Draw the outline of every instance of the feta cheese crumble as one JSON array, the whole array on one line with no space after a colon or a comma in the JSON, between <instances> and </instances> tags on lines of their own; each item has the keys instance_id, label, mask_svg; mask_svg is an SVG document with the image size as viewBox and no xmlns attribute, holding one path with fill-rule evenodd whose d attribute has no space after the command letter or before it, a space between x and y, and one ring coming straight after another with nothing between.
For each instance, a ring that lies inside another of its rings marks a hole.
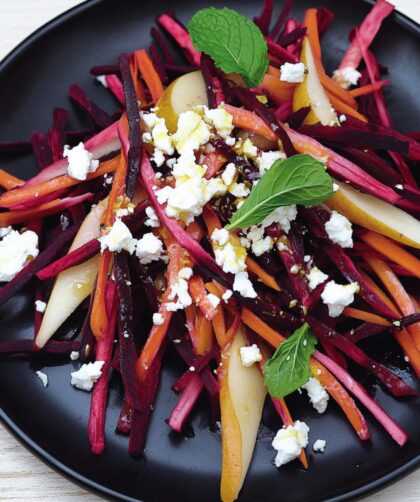
<instances>
[{"instance_id":1,"label":"feta cheese crumble","mask_svg":"<svg viewBox=\"0 0 420 502\"><path fill-rule=\"evenodd\" d=\"M227 303L232 296L234 292L228 289L223 293L222 298L225 303Z\"/></svg>"},{"instance_id":2,"label":"feta cheese crumble","mask_svg":"<svg viewBox=\"0 0 420 502\"><path fill-rule=\"evenodd\" d=\"M329 398L328 394L324 388L317 379L311 377L306 384L301 387L306 390L311 403L315 409L319 414L324 413L327 407Z\"/></svg>"},{"instance_id":3,"label":"feta cheese crumble","mask_svg":"<svg viewBox=\"0 0 420 502\"><path fill-rule=\"evenodd\" d=\"M171 286L171 291L167 298L170 300L176 300L166 303L165 307L167 311L174 311L181 310L188 306L192 304L192 299L189 294L188 287L188 280L191 276L193 270L189 267L185 267L181 269L178 275L178 281Z\"/></svg>"},{"instance_id":4,"label":"feta cheese crumble","mask_svg":"<svg viewBox=\"0 0 420 502\"><path fill-rule=\"evenodd\" d=\"M124 222L117 218L107 233L98 239L101 245L101 253L107 249L112 252L118 252L125 250L131 254L133 253L136 248L136 239L133 238L131 233L129 229Z\"/></svg>"},{"instance_id":5,"label":"feta cheese crumble","mask_svg":"<svg viewBox=\"0 0 420 502\"><path fill-rule=\"evenodd\" d=\"M357 85L358 81L361 77L361 73L352 67L347 67L335 70L333 74L333 78L342 88L347 89L352 85Z\"/></svg>"},{"instance_id":6,"label":"feta cheese crumble","mask_svg":"<svg viewBox=\"0 0 420 502\"><path fill-rule=\"evenodd\" d=\"M256 298L257 294L250 280L247 272L244 271L236 273L234 280L233 290L237 291L242 296L246 298Z\"/></svg>"},{"instance_id":7,"label":"feta cheese crumble","mask_svg":"<svg viewBox=\"0 0 420 502\"><path fill-rule=\"evenodd\" d=\"M209 109L206 107L204 108L205 118L208 123L215 128L217 132L222 138L226 139L231 133L233 129L233 116L224 109L223 105L219 105L219 107L215 109Z\"/></svg>"},{"instance_id":8,"label":"feta cheese crumble","mask_svg":"<svg viewBox=\"0 0 420 502\"><path fill-rule=\"evenodd\" d=\"M70 354L70 359L73 361L75 361L79 359L80 355L81 354L77 351L72 351Z\"/></svg>"},{"instance_id":9,"label":"feta cheese crumble","mask_svg":"<svg viewBox=\"0 0 420 502\"><path fill-rule=\"evenodd\" d=\"M352 225L350 221L343 215L333 210L330 218L325 224L325 229L330 239L335 243L339 245L343 248L353 248L352 231Z\"/></svg>"},{"instance_id":10,"label":"feta cheese crumble","mask_svg":"<svg viewBox=\"0 0 420 502\"><path fill-rule=\"evenodd\" d=\"M41 381L44 388L47 387L48 383L48 375L44 373L41 371L36 371L36 374Z\"/></svg>"},{"instance_id":11,"label":"feta cheese crumble","mask_svg":"<svg viewBox=\"0 0 420 502\"><path fill-rule=\"evenodd\" d=\"M286 157L284 153L279 151L269 151L265 152L262 152L261 155L256 158L256 163L259 169L261 177L266 171L270 169L274 162L279 159L285 159Z\"/></svg>"},{"instance_id":12,"label":"feta cheese crumble","mask_svg":"<svg viewBox=\"0 0 420 502\"><path fill-rule=\"evenodd\" d=\"M108 85L106 80L106 76L104 75L100 75L96 76L96 81L100 83L103 87L108 88Z\"/></svg>"},{"instance_id":13,"label":"feta cheese crumble","mask_svg":"<svg viewBox=\"0 0 420 502\"><path fill-rule=\"evenodd\" d=\"M40 313L44 313L47 305L46 303L40 300L36 300L35 303L35 310Z\"/></svg>"},{"instance_id":14,"label":"feta cheese crumble","mask_svg":"<svg viewBox=\"0 0 420 502\"><path fill-rule=\"evenodd\" d=\"M294 424L283 428L278 431L272 442L272 446L277 452L275 459L275 464L277 468L293 460L299 456L302 449L307 446L308 440L309 427L303 422L297 420Z\"/></svg>"},{"instance_id":15,"label":"feta cheese crumble","mask_svg":"<svg viewBox=\"0 0 420 502\"><path fill-rule=\"evenodd\" d=\"M283 81L293 83L302 83L304 80L305 71L305 67L302 62L294 64L286 62L280 68L280 80Z\"/></svg>"},{"instance_id":16,"label":"feta cheese crumble","mask_svg":"<svg viewBox=\"0 0 420 502\"><path fill-rule=\"evenodd\" d=\"M153 207L149 206L148 206L145 211L148 218L146 219L145 220L145 225L150 227L155 228L159 227L160 223L159 219Z\"/></svg>"},{"instance_id":17,"label":"feta cheese crumble","mask_svg":"<svg viewBox=\"0 0 420 502\"><path fill-rule=\"evenodd\" d=\"M336 317L340 316L346 306L350 305L354 300L354 294L360 290L358 283L353 283L345 285L336 284L335 281L329 281L322 292L321 296L323 303L327 305L330 317Z\"/></svg>"},{"instance_id":18,"label":"feta cheese crumble","mask_svg":"<svg viewBox=\"0 0 420 502\"><path fill-rule=\"evenodd\" d=\"M318 285L323 283L324 282L328 279L328 275L324 273L319 269L316 267L314 267L310 269L310 270L306 275L307 280L308 278L308 286L311 292L312 291L318 286Z\"/></svg>"},{"instance_id":19,"label":"feta cheese crumble","mask_svg":"<svg viewBox=\"0 0 420 502\"><path fill-rule=\"evenodd\" d=\"M92 153L87 150L81 141L77 146L71 148L67 145L64 146L63 157L68 159L68 163L67 172L69 176L79 180L86 180L88 174L95 172L99 165L99 160L95 160Z\"/></svg>"},{"instance_id":20,"label":"feta cheese crumble","mask_svg":"<svg viewBox=\"0 0 420 502\"><path fill-rule=\"evenodd\" d=\"M224 183L228 186L232 184L236 174L236 168L234 163L228 163L225 168L221 176Z\"/></svg>"},{"instance_id":21,"label":"feta cheese crumble","mask_svg":"<svg viewBox=\"0 0 420 502\"><path fill-rule=\"evenodd\" d=\"M77 388L86 391L91 391L94 385L98 380L102 374L102 368L105 363L104 361L96 361L91 363L83 364L79 370L71 373L71 384Z\"/></svg>"},{"instance_id":22,"label":"feta cheese crumble","mask_svg":"<svg viewBox=\"0 0 420 502\"><path fill-rule=\"evenodd\" d=\"M12 226L7 226L9 227L1 227L0 230L0 238L2 238L9 234L12 230Z\"/></svg>"},{"instance_id":23,"label":"feta cheese crumble","mask_svg":"<svg viewBox=\"0 0 420 502\"><path fill-rule=\"evenodd\" d=\"M136 248L136 255L139 259L141 264L148 264L154 261L159 261L162 257L164 253L162 241L151 232L145 234L137 241Z\"/></svg>"},{"instance_id":24,"label":"feta cheese crumble","mask_svg":"<svg viewBox=\"0 0 420 502\"><path fill-rule=\"evenodd\" d=\"M220 233L216 234L216 239L213 240L214 231L212 237L214 245L214 251L216 263L223 268L224 272L236 274L246 269L245 261L246 257L246 249L238 243L233 244L229 239L224 245L219 245L220 239ZM222 234L222 242L224 242L224 234Z\"/></svg>"},{"instance_id":25,"label":"feta cheese crumble","mask_svg":"<svg viewBox=\"0 0 420 502\"><path fill-rule=\"evenodd\" d=\"M277 223L282 229L286 233L290 232L291 225L291 221L295 220L297 216L297 209L296 205L290 205L288 206L283 206L276 209L268 216L263 220L262 225L265 228L269 226L274 223Z\"/></svg>"},{"instance_id":26,"label":"feta cheese crumble","mask_svg":"<svg viewBox=\"0 0 420 502\"><path fill-rule=\"evenodd\" d=\"M162 325L164 323L164 319L162 314L160 313L154 313L153 316L153 324L156 325Z\"/></svg>"},{"instance_id":27,"label":"feta cheese crumble","mask_svg":"<svg viewBox=\"0 0 420 502\"><path fill-rule=\"evenodd\" d=\"M254 344L250 346L245 346L240 348L240 354L242 365L246 367L251 367L254 363L262 361L262 355L257 345Z\"/></svg>"},{"instance_id":28,"label":"feta cheese crumble","mask_svg":"<svg viewBox=\"0 0 420 502\"><path fill-rule=\"evenodd\" d=\"M326 445L326 441L321 439L317 439L314 444L313 447L313 451L315 452L319 452L323 453L325 450Z\"/></svg>"},{"instance_id":29,"label":"feta cheese crumble","mask_svg":"<svg viewBox=\"0 0 420 502\"><path fill-rule=\"evenodd\" d=\"M215 295L211 293L210 292L207 296L207 298L212 306L213 308L217 308L220 303L220 299Z\"/></svg>"},{"instance_id":30,"label":"feta cheese crumble","mask_svg":"<svg viewBox=\"0 0 420 502\"><path fill-rule=\"evenodd\" d=\"M10 282L24 267L28 261L36 257L39 253L38 246L38 235L34 232L28 230L22 233L12 229L0 242L0 282Z\"/></svg>"}]
</instances>

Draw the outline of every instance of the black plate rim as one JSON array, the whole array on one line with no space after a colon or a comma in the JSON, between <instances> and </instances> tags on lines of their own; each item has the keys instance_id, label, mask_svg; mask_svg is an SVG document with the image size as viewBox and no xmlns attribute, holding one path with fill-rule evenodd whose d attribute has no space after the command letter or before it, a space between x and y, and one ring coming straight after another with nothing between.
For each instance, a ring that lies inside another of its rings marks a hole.
<instances>
[{"instance_id":1,"label":"black plate rim","mask_svg":"<svg viewBox=\"0 0 420 502\"><path fill-rule=\"evenodd\" d=\"M114 491L81 475L58 460L42 448L15 423L1 407L0 409L0 421L6 428L23 446L56 472L87 489L110 499L131 502L141 502L141 501ZM105 0L85 0L85 1L65 11L52 19L27 36L0 61L0 77L3 70L28 47L39 39L46 35L57 26L71 18ZM325 500L325 502L340 502L356 498L381 489L406 476L420 466L420 452L419 454L395 470L380 477L360 487L343 494ZM420 38L420 24L399 11L394 11L393 20ZM375 0L361 0L370 5L375 4Z\"/></svg>"}]
</instances>

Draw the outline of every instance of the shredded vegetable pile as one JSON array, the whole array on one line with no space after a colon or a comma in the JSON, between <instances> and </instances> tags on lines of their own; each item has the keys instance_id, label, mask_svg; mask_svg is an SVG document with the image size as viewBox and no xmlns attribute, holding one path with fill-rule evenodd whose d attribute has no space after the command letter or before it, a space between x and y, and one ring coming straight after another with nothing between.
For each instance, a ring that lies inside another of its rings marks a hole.
<instances>
[{"instance_id":1,"label":"shredded vegetable pile","mask_svg":"<svg viewBox=\"0 0 420 502\"><path fill-rule=\"evenodd\" d=\"M92 393L88 432L92 452L102 454L110 375L120 375L125 398L115 430L129 436L129 454L143 455L164 354L173 350L185 364L185 371L171 387L180 398L167 421L168 429L182 433L200 396L204 395L216 421L221 421L222 444L221 497L224 502L237 499L252 456L266 398L270 399L279 417L279 430L273 438L273 456L266 461L278 467L298 457L306 469L309 427L288 411L287 396L303 389L317 413L325 413L330 399L335 401L361 441L371 440L369 427L358 405L362 404L401 447L409 436L348 372L349 361L371 374L388 393L397 398L417 394L411 385L385 365L369 356L358 342L381 335L395 339L412 371L420 377L420 309L413 282L419 278L420 194L414 171L420 160L419 133L403 134L395 130L384 99L387 69L377 61L370 47L383 21L394 9L386 0L378 0L361 25L351 31L349 45L337 69L330 76L323 65L321 40L333 21L334 13L324 8L307 10L302 21L291 17L292 0L285 1L278 16L273 18L273 0L265 0L260 14L252 22L233 10L209 8L198 11L185 28L171 12L159 16L150 47L119 56L116 66L97 66L90 71L115 98L116 108L110 114L95 104L76 83L69 88L70 100L90 119L90 129L67 131L68 111L55 108L52 127L46 134L35 132L28 141L0 142L0 150L18 154L32 150L40 170L27 182L0 169L0 282L0 305L30 283L34 292L34 339L0 341L0 353L5 357L37 357L33 352L67 355L80 367L68 377L74 388ZM313 438L315 451L329 453L323 438ZM76 314L82 321L79 329L63 329ZM38 371L42 384L48 386L48 374Z\"/></svg>"}]
</instances>

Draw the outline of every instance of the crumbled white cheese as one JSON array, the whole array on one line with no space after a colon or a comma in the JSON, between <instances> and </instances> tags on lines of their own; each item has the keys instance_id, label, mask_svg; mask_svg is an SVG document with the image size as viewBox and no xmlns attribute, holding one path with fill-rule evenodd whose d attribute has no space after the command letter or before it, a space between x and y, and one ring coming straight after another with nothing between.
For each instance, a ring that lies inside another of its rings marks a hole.
<instances>
[{"instance_id":1,"label":"crumbled white cheese","mask_svg":"<svg viewBox=\"0 0 420 502\"><path fill-rule=\"evenodd\" d=\"M207 295L207 299L208 299L213 308L217 308L220 303L220 299L215 295L211 293Z\"/></svg>"},{"instance_id":2,"label":"crumbled white cheese","mask_svg":"<svg viewBox=\"0 0 420 502\"><path fill-rule=\"evenodd\" d=\"M96 76L96 81L98 81L103 87L108 88L108 85L106 80L106 76L104 75L100 75Z\"/></svg>"},{"instance_id":3,"label":"crumbled white cheese","mask_svg":"<svg viewBox=\"0 0 420 502\"><path fill-rule=\"evenodd\" d=\"M317 439L314 444L313 447L313 451L323 453L325 449L326 445L326 441L321 439Z\"/></svg>"},{"instance_id":4,"label":"crumbled white cheese","mask_svg":"<svg viewBox=\"0 0 420 502\"><path fill-rule=\"evenodd\" d=\"M255 256L260 256L269 251L273 246L273 239L269 236L264 237L266 238L260 239L252 243L251 249Z\"/></svg>"},{"instance_id":5,"label":"crumbled white cheese","mask_svg":"<svg viewBox=\"0 0 420 502\"><path fill-rule=\"evenodd\" d=\"M95 160L92 153L87 150L81 141L77 146L71 148L67 145L64 146L63 157L68 159L68 164L67 171L69 176L79 180L86 180L88 174L95 172L99 165L99 160Z\"/></svg>"},{"instance_id":6,"label":"crumbled white cheese","mask_svg":"<svg viewBox=\"0 0 420 502\"><path fill-rule=\"evenodd\" d=\"M228 242L221 247L215 247L214 251L216 263L223 268L224 272L235 274L239 272L244 271L246 267L245 263L246 255L246 250L242 246L238 245L234 245L230 242Z\"/></svg>"},{"instance_id":7,"label":"crumbled white cheese","mask_svg":"<svg viewBox=\"0 0 420 502\"><path fill-rule=\"evenodd\" d=\"M213 232L211 236L212 241L216 242L218 245L223 246L228 243L229 239L229 232L225 229L224 228L218 229L216 228Z\"/></svg>"},{"instance_id":8,"label":"crumbled white cheese","mask_svg":"<svg viewBox=\"0 0 420 502\"><path fill-rule=\"evenodd\" d=\"M298 274L300 269L299 265L295 264L293 264L290 269L290 273L293 275L297 275Z\"/></svg>"},{"instance_id":9,"label":"crumbled white cheese","mask_svg":"<svg viewBox=\"0 0 420 502\"><path fill-rule=\"evenodd\" d=\"M352 231L352 225L350 221L343 215L333 210L330 218L325 224L325 228L328 235L331 240L335 243L339 245L343 248L353 248Z\"/></svg>"},{"instance_id":10,"label":"crumbled white cheese","mask_svg":"<svg viewBox=\"0 0 420 502\"><path fill-rule=\"evenodd\" d=\"M227 138L231 133L233 129L233 118L231 114L226 111L221 104L218 108L214 109L209 109L205 106L205 118L209 124L213 126L216 130L219 135L223 138Z\"/></svg>"},{"instance_id":11,"label":"crumbled white cheese","mask_svg":"<svg viewBox=\"0 0 420 502\"><path fill-rule=\"evenodd\" d=\"M98 239L101 245L101 253L107 249L112 252L118 252L125 250L131 254L135 251L137 241L133 238L131 233L129 229L124 222L117 218L107 233Z\"/></svg>"},{"instance_id":12,"label":"crumbled white cheese","mask_svg":"<svg viewBox=\"0 0 420 502\"><path fill-rule=\"evenodd\" d=\"M256 163L259 169L261 177L266 171L270 169L274 162L279 159L285 159L286 157L284 153L279 151L269 151L265 152L262 152L261 155L256 158Z\"/></svg>"},{"instance_id":13,"label":"crumbled white cheese","mask_svg":"<svg viewBox=\"0 0 420 502\"><path fill-rule=\"evenodd\" d=\"M182 273L185 269L181 269L178 275L178 280L175 284L171 285L171 291L167 298L170 300L176 300L166 303L165 307L167 311L172 311L181 310L188 306L192 304L192 299L189 294L188 287L188 279L182 277L191 277L190 273ZM184 268L191 270L188 266Z\"/></svg>"},{"instance_id":14,"label":"crumbled white cheese","mask_svg":"<svg viewBox=\"0 0 420 502\"><path fill-rule=\"evenodd\" d=\"M225 303L227 303L232 296L234 292L228 289L223 293L222 298Z\"/></svg>"},{"instance_id":15,"label":"crumbled white cheese","mask_svg":"<svg viewBox=\"0 0 420 502\"><path fill-rule=\"evenodd\" d=\"M133 206L129 206L125 208L120 208L115 212L115 216L118 218L123 218L133 213L134 212L134 208Z\"/></svg>"},{"instance_id":16,"label":"crumbled white cheese","mask_svg":"<svg viewBox=\"0 0 420 502\"><path fill-rule=\"evenodd\" d=\"M280 80L283 81L293 83L301 83L304 81L305 71L305 67L302 62L294 64L286 62L280 68Z\"/></svg>"},{"instance_id":17,"label":"crumbled white cheese","mask_svg":"<svg viewBox=\"0 0 420 502\"><path fill-rule=\"evenodd\" d=\"M318 285L323 283L324 282L328 279L328 275L324 273L319 269L316 267L314 267L310 269L310 270L306 275L307 280L308 278L308 286L311 292L312 291L318 286Z\"/></svg>"},{"instance_id":18,"label":"crumbled white cheese","mask_svg":"<svg viewBox=\"0 0 420 502\"><path fill-rule=\"evenodd\" d=\"M339 120L341 124L342 123L346 121L347 119L346 115L342 114L339 116Z\"/></svg>"},{"instance_id":19,"label":"crumbled white cheese","mask_svg":"<svg viewBox=\"0 0 420 502\"><path fill-rule=\"evenodd\" d=\"M151 232L145 234L137 241L136 248L136 255L139 259L141 264L148 264L153 261L157 261L161 259L164 253L162 241Z\"/></svg>"},{"instance_id":20,"label":"crumbled white cheese","mask_svg":"<svg viewBox=\"0 0 420 502\"><path fill-rule=\"evenodd\" d=\"M72 351L70 354L70 359L73 361L75 361L79 359L80 355L81 354L77 351Z\"/></svg>"},{"instance_id":21,"label":"crumbled white cheese","mask_svg":"<svg viewBox=\"0 0 420 502\"><path fill-rule=\"evenodd\" d=\"M241 146L241 153L248 158L252 159L256 159L258 151L257 148L248 137L243 143Z\"/></svg>"},{"instance_id":22,"label":"crumbled white cheese","mask_svg":"<svg viewBox=\"0 0 420 502\"><path fill-rule=\"evenodd\" d=\"M330 317L338 317L343 311L345 307L351 304L354 300L354 294L360 290L358 283L353 283L345 285L336 284L335 281L329 281L322 292L321 296L323 303L327 305Z\"/></svg>"},{"instance_id":23,"label":"crumbled white cheese","mask_svg":"<svg viewBox=\"0 0 420 502\"><path fill-rule=\"evenodd\" d=\"M44 313L47 305L46 303L40 300L36 300L35 303L35 310L40 313Z\"/></svg>"},{"instance_id":24,"label":"crumbled white cheese","mask_svg":"<svg viewBox=\"0 0 420 502\"><path fill-rule=\"evenodd\" d=\"M311 256L309 255L305 255L304 257L304 261L305 263L309 263L311 260Z\"/></svg>"},{"instance_id":25,"label":"crumbled white cheese","mask_svg":"<svg viewBox=\"0 0 420 502\"><path fill-rule=\"evenodd\" d=\"M91 363L83 364L78 371L71 373L71 384L77 388L86 391L91 391L94 385L98 380L102 374L102 368L105 363L104 361L96 361Z\"/></svg>"},{"instance_id":26,"label":"crumbled white cheese","mask_svg":"<svg viewBox=\"0 0 420 502\"><path fill-rule=\"evenodd\" d=\"M329 398L328 394L324 388L317 379L311 377L306 384L301 387L306 390L311 403L318 413L324 413L327 407Z\"/></svg>"},{"instance_id":27,"label":"crumbled white cheese","mask_svg":"<svg viewBox=\"0 0 420 502\"><path fill-rule=\"evenodd\" d=\"M223 181L227 186L231 185L233 181L236 174L236 168L234 163L228 163L225 168L221 176Z\"/></svg>"},{"instance_id":28,"label":"crumbled white cheese","mask_svg":"<svg viewBox=\"0 0 420 502\"><path fill-rule=\"evenodd\" d=\"M273 440L272 443L273 448L278 451L274 462L277 468L293 460L299 456L302 449L306 447L308 440L309 427L303 422L297 420L294 425L290 425L279 430Z\"/></svg>"},{"instance_id":29,"label":"crumbled white cheese","mask_svg":"<svg viewBox=\"0 0 420 502\"><path fill-rule=\"evenodd\" d=\"M201 146L207 143L210 138L210 130L208 126L200 115L194 111L190 111L182 112L178 118L177 129L176 133L171 137L178 152L178 153L182 154L187 151L192 150L196 150Z\"/></svg>"},{"instance_id":30,"label":"crumbled white cheese","mask_svg":"<svg viewBox=\"0 0 420 502\"><path fill-rule=\"evenodd\" d=\"M233 195L240 198L249 196L250 190L244 183L235 183L231 186L230 186L228 191Z\"/></svg>"},{"instance_id":31,"label":"crumbled white cheese","mask_svg":"<svg viewBox=\"0 0 420 502\"><path fill-rule=\"evenodd\" d=\"M250 346L245 346L240 348L240 354L242 365L246 367L251 367L254 363L262 361L262 355L257 345L254 344Z\"/></svg>"},{"instance_id":32,"label":"crumbled white cheese","mask_svg":"<svg viewBox=\"0 0 420 502\"><path fill-rule=\"evenodd\" d=\"M339 69L335 70L333 74L333 79L339 83L342 88L347 89L352 85L357 85L358 81L361 77L361 73L352 67L346 67Z\"/></svg>"},{"instance_id":33,"label":"crumbled white cheese","mask_svg":"<svg viewBox=\"0 0 420 502\"><path fill-rule=\"evenodd\" d=\"M157 216L155 211L152 206L148 206L145 211L148 218L146 219L145 220L145 225L150 227L155 228L159 227L160 223L158 216Z\"/></svg>"},{"instance_id":34,"label":"crumbled white cheese","mask_svg":"<svg viewBox=\"0 0 420 502\"><path fill-rule=\"evenodd\" d=\"M191 267L183 267L179 272L177 277L187 280L191 278L193 274L193 271Z\"/></svg>"},{"instance_id":35,"label":"crumbled white cheese","mask_svg":"<svg viewBox=\"0 0 420 502\"><path fill-rule=\"evenodd\" d=\"M225 143L229 146L234 146L236 142L236 139L233 137L229 136L225 138Z\"/></svg>"},{"instance_id":36,"label":"crumbled white cheese","mask_svg":"<svg viewBox=\"0 0 420 502\"><path fill-rule=\"evenodd\" d=\"M233 286L233 290L237 291L242 296L246 298L256 298L257 294L250 280L247 272L243 271L244 272L239 272L235 274L234 282Z\"/></svg>"},{"instance_id":37,"label":"crumbled white cheese","mask_svg":"<svg viewBox=\"0 0 420 502\"><path fill-rule=\"evenodd\" d=\"M262 225L264 227L268 227L273 223L277 223L282 229L287 234L290 230L291 224L290 226L291 221L295 220L297 216L297 209L296 205L290 205L288 206L282 206L276 209L267 217L263 220Z\"/></svg>"},{"instance_id":38,"label":"crumbled white cheese","mask_svg":"<svg viewBox=\"0 0 420 502\"><path fill-rule=\"evenodd\" d=\"M41 381L44 388L47 387L48 383L48 375L44 373L41 371L36 371L36 374Z\"/></svg>"},{"instance_id":39,"label":"crumbled white cheese","mask_svg":"<svg viewBox=\"0 0 420 502\"><path fill-rule=\"evenodd\" d=\"M0 242L0 282L7 282L12 280L24 267L27 263L29 261L37 256L39 252L38 247L38 237L36 233L28 230L22 233L12 229Z\"/></svg>"},{"instance_id":40,"label":"crumbled white cheese","mask_svg":"<svg viewBox=\"0 0 420 502\"><path fill-rule=\"evenodd\" d=\"M153 324L156 325L162 325L164 322L164 318L162 314L160 313L154 313L153 316Z\"/></svg>"},{"instance_id":41,"label":"crumbled white cheese","mask_svg":"<svg viewBox=\"0 0 420 502\"><path fill-rule=\"evenodd\" d=\"M9 234L12 230L12 226L7 226L9 227L1 227L0 230L0 238L2 238Z\"/></svg>"}]
</instances>

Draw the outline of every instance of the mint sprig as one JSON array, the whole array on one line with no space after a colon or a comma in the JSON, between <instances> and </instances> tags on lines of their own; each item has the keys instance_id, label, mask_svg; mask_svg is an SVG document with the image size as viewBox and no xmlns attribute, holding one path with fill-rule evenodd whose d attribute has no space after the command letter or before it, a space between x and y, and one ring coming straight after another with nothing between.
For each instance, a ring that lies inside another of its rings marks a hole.
<instances>
[{"instance_id":1,"label":"mint sprig","mask_svg":"<svg viewBox=\"0 0 420 502\"><path fill-rule=\"evenodd\" d=\"M316 337L309 331L309 326L305 323L299 328L285 341L281 344L272 357L264 364L264 382L271 396L278 398L282 398L293 392L306 383L311 376L310 365L310 358L314 352L317 341Z\"/></svg>"},{"instance_id":2,"label":"mint sprig","mask_svg":"<svg viewBox=\"0 0 420 502\"><path fill-rule=\"evenodd\" d=\"M267 45L260 29L252 22L237 12L227 8L219 9L211 7L198 11L191 19L188 24L188 30L191 36L194 47L211 57L217 67L226 73L236 73L241 74L249 88L259 86L268 68Z\"/></svg>"},{"instance_id":3,"label":"mint sprig","mask_svg":"<svg viewBox=\"0 0 420 502\"><path fill-rule=\"evenodd\" d=\"M257 185L253 187L252 191L240 208L234 213L226 229L231 230L238 228L247 228L252 225L260 223L278 207L294 204L308 206L317 205L333 195L333 186L332 179L326 172L325 167L321 162L306 154L298 154L283 160L277 160L263 175Z\"/></svg>"}]
</instances>

